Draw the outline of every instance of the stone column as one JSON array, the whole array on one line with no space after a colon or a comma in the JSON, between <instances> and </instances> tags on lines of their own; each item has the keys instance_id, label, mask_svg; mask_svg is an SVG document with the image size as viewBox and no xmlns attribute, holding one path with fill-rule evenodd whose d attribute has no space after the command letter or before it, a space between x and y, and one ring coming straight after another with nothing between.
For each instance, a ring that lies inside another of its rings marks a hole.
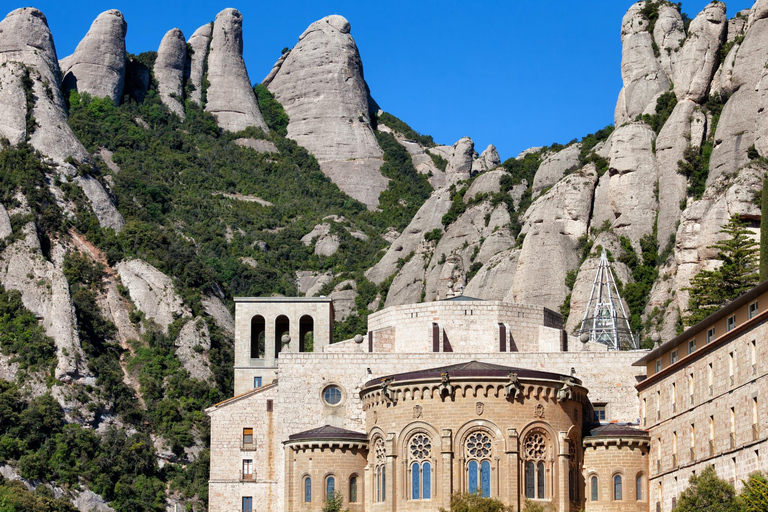
<instances>
[{"instance_id":1,"label":"stone column","mask_svg":"<svg viewBox=\"0 0 768 512\"><path fill-rule=\"evenodd\" d=\"M441 433L441 462L442 464L440 477L435 486L438 493L437 502L442 504L443 508L450 509L450 497L454 491L453 486L453 458L452 433L451 429L443 429Z\"/></svg>"},{"instance_id":2,"label":"stone column","mask_svg":"<svg viewBox=\"0 0 768 512\"><path fill-rule=\"evenodd\" d=\"M289 320L289 335L291 340L287 347L285 347L285 352L300 352L300 319L302 315L300 311L300 314L294 314Z\"/></svg>"},{"instance_id":3,"label":"stone column","mask_svg":"<svg viewBox=\"0 0 768 512\"><path fill-rule=\"evenodd\" d=\"M507 430L506 448L508 468L509 472L505 480L507 484L500 491L500 496L504 502L512 505L514 511L517 512L521 511L520 494L520 484L519 441L517 429L511 428Z\"/></svg>"},{"instance_id":4,"label":"stone column","mask_svg":"<svg viewBox=\"0 0 768 512\"><path fill-rule=\"evenodd\" d=\"M553 482L556 487L554 490L558 494L553 494L553 498L557 498L557 510L569 510L569 504L568 481L570 456L568 443L567 432L559 432L558 439L559 443L559 452L553 468L558 472L557 481L553 477Z\"/></svg>"},{"instance_id":5,"label":"stone column","mask_svg":"<svg viewBox=\"0 0 768 512\"><path fill-rule=\"evenodd\" d=\"M272 367L276 366L275 361L275 315L265 315L265 366Z\"/></svg>"},{"instance_id":6,"label":"stone column","mask_svg":"<svg viewBox=\"0 0 768 512\"><path fill-rule=\"evenodd\" d=\"M395 438L395 433L389 432L385 441L386 459L386 510L393 512L397 511L397 503L399 499L399 488L397 485L397 477L396 464L397 460Z\"/></svg>"}]
</instances>

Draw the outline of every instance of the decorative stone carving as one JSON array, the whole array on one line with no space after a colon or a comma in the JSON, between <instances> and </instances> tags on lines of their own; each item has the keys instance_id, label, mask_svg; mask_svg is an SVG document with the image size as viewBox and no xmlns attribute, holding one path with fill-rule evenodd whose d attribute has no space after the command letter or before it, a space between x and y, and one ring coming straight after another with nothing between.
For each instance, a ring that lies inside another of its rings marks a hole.
<instances>
[{"instance_id":1,"label":"decorative stone carving","mask_svg":"<svg viewBox=\"0 0 768 512\"><path fill-rule=\"evenodd\" d=\"M413 418L416 419L421 417L423 412L423 407L419 405L415 405L413 408Z\"/></svg>"},{"instance_id":2,"label":"decorative stone carving","mask_svg":"<svg viewBox=\"0 0 768 512\"><path fill-rule=\"evenodd\" d=\"M535 408L534 412L534 416L538 418L543 418L544 416L545 409L543 405L542 404L538 404Z\"/></svg>"},{"instance_id":3,"label":"decorative stone carving","mask_svg":"<svg viewBox=\"0 0 768 512\"><path fill-rule=\"evenodd\" d=\"M519 380L518 376L516 372L511 372L508 377L509 377L508 383L505 386L505 396L511 400L515 400L518 393L522 394L523 389L522 385Z\"/></svg>"},{"instance_id":4,"label":"decorative stone carving","mask_svg":"<svg viewBox=\"0 0 768 512\"><path fill-rule=\"evenodd\" d=\"M393 379L383 379L381 385L382 396L386 401L390 403L394 402L393 392L389 388L390 385Z\"/></svg>"},{"instance_id":5,"label":"decorative stone carving","mask_svg":"<svg viewBox=\"0 0 768 512\"><path fill-rule=\"evenodd\" d=\"M454 386L450 382L450 377L447 371L441 374L441 382L438 388L441 397L445 396L445 395L449 396L453 396Z\"/></svg>"},{"instance_id":6,"label":"decorative stone carving","mask_svg":"<svg viewBox=\"0 0 768 512\"><path fill-rule=\"evenodd\" d=\"M476 405L476 412L478 416L483 414L484 410L484 403L482 402L477 402Z\"/></svg>"},{"instance_id":7,"label":"decorative stone carving","mask_svg":"<svg viewBox=\"0 0 768 512\"><path fill-rule=\"evenodd\" d=\"M563 402L567 401L572 400L573 397L572 382L569 378L568 380L564 381L563 386L558 390L556 395L558 402Z\"/></svg>"}]
</instances>

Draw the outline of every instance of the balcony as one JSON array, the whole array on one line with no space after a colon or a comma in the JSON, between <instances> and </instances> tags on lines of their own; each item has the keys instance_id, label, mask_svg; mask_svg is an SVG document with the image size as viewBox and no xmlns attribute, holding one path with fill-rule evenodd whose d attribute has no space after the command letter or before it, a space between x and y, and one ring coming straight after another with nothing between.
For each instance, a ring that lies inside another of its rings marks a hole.
<instances>
[{"instance_id":1,"label":"balcony","mask_svg":"<svg viewBox=\"0 0 768 512\"><path fill-rule=\"evenodd\" d=\"M751 428L752 434L752 439L753 441L757 441L759 437L758 425L757 424L753 424Z\"/></svg>"},{"instance_id":2,"label":"balcony","mask_svg":"<svg viewBox=\"0 0 768 512\"><path fill-rule=\"evenodd\" d=\"M243 451L252 451L256 450L256 446L255 442L245 442L245 441L241 443L240 450Z\"/></svg>"},{"instance_id":3,"label":"balcony","mask_svg":"<svg viewBox=\"0 0 768 512\"><path fill-rule=\"evenodd\" d=\"M239 477L240 476L239 480L242 482L255 482L255 474L253 473L243 473L243 471L240 471Z\"/></svg>"},{"instance_id":4,"label":"balcony","mask_svg":"<svg viewBox=\"0 0 768 512\"><path fill-rule=\"evenodd\" d=\"M735 449L736 447L736 436L735 432L731 432L729 436L730 442L730 447L731 449Z\"/></svg>"}]
</instances>

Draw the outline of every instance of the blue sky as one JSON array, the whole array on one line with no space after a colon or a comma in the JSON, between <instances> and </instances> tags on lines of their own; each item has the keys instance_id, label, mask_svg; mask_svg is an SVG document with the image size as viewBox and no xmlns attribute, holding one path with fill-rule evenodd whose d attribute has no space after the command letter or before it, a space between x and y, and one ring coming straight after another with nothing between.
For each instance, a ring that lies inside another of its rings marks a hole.
<instances>
[{"instance_id":1,"label":"blue sky","mask_svg":"<svg viewBox=\"0 0 768 512\"><path fill-rule=\"evenodd\" d=\"M349 20L363 60L366 79L373 95L383 109L403 119L419 132L433 135L438 143L452 144L464 135L472 137L479 153L490 143L496 145L503 160L528 147L571 141L612 123L615 103L620 87L620 22L632 0L598 0L576 2L571 0L425 1L269 1L129 0L63 2L59 0L40 0L33 5L46 13L60 58L72 53L98 13L111 8L121 9L128 23L127 48L132 54L156 49L166 31L178 26L188 38L198 26L213 20L221 9L234 6L244 14L244 56L251 81L258 82L269 72L283 47L292 47L308 24L329 14L341 14ZM694 17L709 0L683 1L683 11ZM729 17L753 4L752 0L727 1ZM4 2L8 11L30 4L12 0Z\"/></svg>"}]
</instances>

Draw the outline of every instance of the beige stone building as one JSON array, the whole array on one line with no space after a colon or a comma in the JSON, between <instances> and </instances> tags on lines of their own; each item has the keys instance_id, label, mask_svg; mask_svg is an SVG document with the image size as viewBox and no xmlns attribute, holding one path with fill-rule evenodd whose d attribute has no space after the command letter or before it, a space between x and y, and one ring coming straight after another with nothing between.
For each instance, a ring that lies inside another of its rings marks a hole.
<instances>
[{"instance_id":1,"label":"beige stone building","mask_svg":"<svg viewBox=\"0 0 768 512\"><path fill-rule=\"evenodd\" d=\"M442 301L390 307L369 316L368 331L348 340L332 343L333 303L326 298L236 298L235 396L206 410L211 419L210 511L320 511L328 494L340 491L350 512L436 511L448 506L453 492L478 491L522 510L526 499L553 506L557 511L648 509L648 434L640 428L640 408L636 385L645 378L646 366L632 366L649 351L612 351L598 343L580 341L562 330L562 316L543 307L459 297ZM598 476L597 500L590 500L589 480Z\"/></svg>"},{"instance_id":2,"label":"beige stone building","mask_svg":"<svg viewBox=\"0 0 768 512\"><path fill-rule=\"evenodd\" d=\"M638 384L642 427L647 428L650 437L649 468L649 493L651 510L668 511L673 508L679 495L687 485L690 475L713 464L719 476L733 483L738 490L751 472L768 470L768 366L764 356L768 350L768 280L714 314L648 353L635 364L646 367L648 378Z\"/></svg>"}]
</instances>

